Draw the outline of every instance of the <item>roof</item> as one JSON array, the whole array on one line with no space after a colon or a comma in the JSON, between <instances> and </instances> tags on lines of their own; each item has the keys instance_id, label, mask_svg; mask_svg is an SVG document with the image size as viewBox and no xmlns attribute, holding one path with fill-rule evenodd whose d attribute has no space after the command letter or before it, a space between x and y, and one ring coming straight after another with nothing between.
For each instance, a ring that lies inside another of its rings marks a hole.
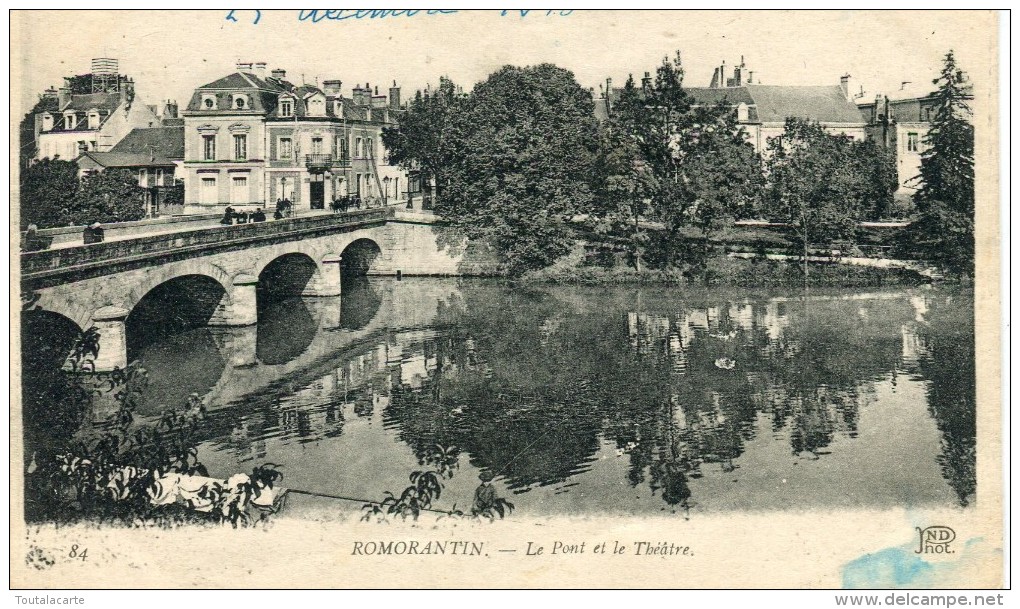
<instances>
[{"instance_id":1,"label":"roof","mask_svg":"<svg viewBox=\"0 0 1020 609\"><path fill-rule=\"evenodd\" d=\"M707 87L700 87L696 88L684 88L694 99L696 103L704 105L713 105L724 100L735 105L742 103L750 105L755 103L746 87L713 88Z\"/></svg>"},{"instance_id":2,"label":"roof","mask_svg":"<svg viewBox=\"0 0 1020 609\"><path fill-rule=\"evenodd\" d=\"M94 108L111 111L117 108L121 103L120 93L116 92L112 93L104 93L76 94L71 96L71 100L67 105L59 109L62 111L72 110L78 112L83 112Z\"/></svg>"},{"instance_id":3,"label":"roof","mask_svg":"<svg viewBox=\"0 0 1020 609\"><path fill-rule=\"evenodd\" d=\"M99 165L106 168L162 167L174 167L174 162L167 158L158 156L154 157L148 154L113 152L99 152L90 151L83 153L82 157L88 157Z\"/></svg>"},{"instance_id":4,"label":"roof","mask_svg":"<svg viewBox=\"0 0 1020 609\"><path fill-rule=\"evenodd\" d=\"M787 118L795 117L823 123L863 123L863 118L855 104L847 99L839 85L823 86L792 86L749 85L745 86L757 107L760 122L784 122Z\"/></svg>"},{"instance_id":5,"label":"roof","mask_svg":"<svg viewBox=\"0 0 1020 609\"><path fill-rule=\"evenodd\" d=\"M135 128L129 133L108 152L113 153L140 154L150 157L154 154L165 159L184 159L184 131L183 126L177 127L171 127Z\"/></svg>"}]
</instances>

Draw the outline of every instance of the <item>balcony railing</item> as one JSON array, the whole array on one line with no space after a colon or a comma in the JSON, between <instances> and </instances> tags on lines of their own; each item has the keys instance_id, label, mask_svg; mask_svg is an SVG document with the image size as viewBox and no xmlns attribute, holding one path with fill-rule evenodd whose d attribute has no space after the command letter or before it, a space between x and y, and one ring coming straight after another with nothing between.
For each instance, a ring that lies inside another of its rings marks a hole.
<instances>
[{"instance_id":1,"label":"balcony railing","mask_svg":"<svg viewBox=\"0 0 1020 609\"><path fill-rule=\"evenodd\" d=\"M350 157L346 155L336 156L332 154L309 154L305 156L305 168L312 169L324 170L332 168L344 168L350 166Z\"/></svg>"},{"instance_id":2,"label":"balcony railing","mask_svg":"<svg viewBox=\"0 0 1020 609\"><path fill-rule=\"evenodd\" d=\"M333 154L310 154L305 156L305 166L309 169L320 169L324 170L333 166Z\"/></svg>"}]
</instances>

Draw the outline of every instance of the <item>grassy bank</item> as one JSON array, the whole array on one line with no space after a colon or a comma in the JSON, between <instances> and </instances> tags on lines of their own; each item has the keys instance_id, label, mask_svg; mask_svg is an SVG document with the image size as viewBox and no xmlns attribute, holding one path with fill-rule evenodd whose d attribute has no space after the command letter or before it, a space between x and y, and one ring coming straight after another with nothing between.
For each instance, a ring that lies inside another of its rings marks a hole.
<instances>
[{"instance_id":1,"label":"grassy bank","mask_svg":"<svg viewBox=\"0 0 1020 609\"><path fill-rule=\"evenodd\" d=\"M682 285L717 285L741 287L801 287L805 286L834 287L872 287L926 284L926 279L914 272L901 269L885 269L835 264L810 263L805 276L802 264L783 261L737 259L719 256L711 259L703 273L686 273L678 269L646 269L639 273L632 268L619 266L608 268L593 266L575 266L557 265L527 274L522 278L525 282L582 285L615 285L638 284Z\"/></svg>"}]
</instances>

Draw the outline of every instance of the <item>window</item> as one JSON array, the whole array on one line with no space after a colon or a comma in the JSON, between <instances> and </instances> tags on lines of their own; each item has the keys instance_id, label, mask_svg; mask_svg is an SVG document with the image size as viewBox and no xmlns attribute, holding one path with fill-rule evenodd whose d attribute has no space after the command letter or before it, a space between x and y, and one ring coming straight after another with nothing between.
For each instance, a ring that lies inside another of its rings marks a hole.
<instances>
[{"instance_id":1,"label":"window","mask_svg":"<svg viewBox=\"0 0 1020 609\"><path fill-rule=\"evenodd\" d=\"M236 134L233 136L234 142L234 160L246 160L247 158L246 144L247 136L243 134Z\"/></svg>"},{"instance_id":2,"label":"window","mask_svg":"<svg viewBox=\"0 0 1020 609\"><path fill-rule=\"evenodd\" d=\"M364 152L363 141L361 137L355 139L355 157L360 158L364 156Z\"/></svg>"},{"instance_id":3,"label":"window","mask_svg":"<svg viewBox=\"0 0 1020 609\"><path fill-rule=\"evenodd\" d=\"M279 143L279 152L278 157L281 159L291 159L293 155L293 142L291 138L287 137L288 138L280 138Z\"/></svg>"},{"instance_id":4,"label":"window","mask_svg":"<svg viewBox=\"0 0 1020 609\"><path fill-rule=\"evenodd\" d=\"M215 177L211 177L207 178L202 178L201 183L200 201L204 204L216 204L218 201L218 197L217 186Z\"/></svg>"},{"instance_id":5,"label":"window","mask_svg":"<svg viewBox=\"0 0 1020 609\"><path fill-rule=\"evenodd\" d=\"M88 128L91 130L99 128L99 116L98 112L90 112L88 116Z\"/></svg>"},{"instance_id":6,"label":"window","mask_svg":"<svg viewBox=\"0 0 1020 609\"><path fill-rule=\"evenodd\" d=\"M236 97L234 102L235 104L235 108L241 110L245 109L246 105L246 101L243 96Z\"/></svg>"},{"instance_id":7,"label":"window","mask_svg":"<svg viewBox=\"0 0 1020 609\"><path fill-rule=\"evenodd\" d=\"M290 99L285 99L280 101L279 113L281 117L288 117L293 116L293 101Z\"/></svg>"},{"instance_id":8,"label":"window","mask_svg":"<svg viewBox=\"0 0 1020 609\"><path fill-rule=\"evenodd\" d=\"M205 109L213 109L215 106L215 98L212 96L206 96L203 100L203 105Z\"/></svg>"},{"instance_id":9,"label":"window","mask_svg":"<svg viewBox=\"0 0 1020 609\"><path fill-rule=\"evenodd\" d=\"M323 139L320 137L313 137L311 141L311 154L323 154Z\"/></svg>"},{"instance_id":10,"label":"window","mask_svg":"<svg viewBox=\"0 0 1020 609\"><path fill-rule=\"evenodd\" d=\"M360 196L362 192L361 186L362 188L362 174L358 173L355 177L355 194Z\"/></svg>"},{"instance_id":11,"label":"window","mask_svg":"<svg viewBox=\"0 0 1020 609\"><path fill-rule=\"evenodd\" d=\"M918 134L912 132L907 134L907 150L911 152L918 152L919 147L919 143Z\"/></svg>"},{"instance_id":12,"label":"window","mask_svg":"<svg viewBox=\"0 0 1020 609\"><path fill-rule=\"evenodd\" d=\"M66 113L65 116L65 128L69 130L75 129L77 126L77 116L73 113Z\"/></svg>"},{"instance_id":13,"label":"window","mask_svg":"<svg viewBox=\"0 0 1020 609\"><path fill-rule=\"evenodd\" d=\"M156 186L161 186L163 181L163 170L161 169L156 169L155 172L155 178Z\"/></svg>"},{"instance_id":14,"label":"window","mask_svg":"<svg viewBox=\"0 0 1020 609\"><path fill-rule=\"evenodd\" d=\"M146 169L143 168L139 170L138 178L140 187L148 187L147 180L148 177Z\"/></svg>"},{"instance_id":15,"label":"window","mask_svg":"<svg viewBox=\"0 0 1020 609\"><path fill-rule=\"evenodd\" d=\"M248 180L247 176L236 176L232 178L231 203L238 204L245 204L249 202L248 189Z\"/></svg>"},{"instance_id":16,"label":"window","mask_svg":"<svg viewBox=\"0 0 1020 609\"><path fill-rule=\"evenodd\" d=\"M369 137L366 141L366 156L373 158L374 156L373 140Z\"/></svg>"},{"instance_id":17,"label":"window","mask_svg":"<svg viewBox=\"0 0 1020 609\"><path fill-rule=\"evenodd\" d=\"M202 135L203 143L203 160L210 161L216 160L216 156L215 135Z\"/></svg>"},{"instance_id":18,"label":"window","mask_svg":"<svg viewBox=\"0 0 1020 609\"><path fill-rule=\"evenodd\" d=\"M44 114L42 120L42 131L49 131L53 129L53 116L48 114Z\"/></svg>"}]
</instances>

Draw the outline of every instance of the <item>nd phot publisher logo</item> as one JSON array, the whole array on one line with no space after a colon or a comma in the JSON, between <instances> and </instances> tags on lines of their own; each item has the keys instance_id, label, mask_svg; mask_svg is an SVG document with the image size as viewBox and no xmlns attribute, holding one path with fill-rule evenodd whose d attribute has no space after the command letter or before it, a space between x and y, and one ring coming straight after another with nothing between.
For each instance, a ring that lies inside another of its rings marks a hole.
<instances>
[{"instance_id":1,"label":"nd phot publisher logo","mask_svg":"<svg viewBox=\"0 0 1020 609\"><path fill-rule=\"evenodd\" d=\"M950 544L955 540L956 534L952 528L945 526L937 525L924 528L919 527L915 527L919 535L919 549L914 553L921 554L951 554L955 552L950 548Z\"/></svg>"}]
</instances>

